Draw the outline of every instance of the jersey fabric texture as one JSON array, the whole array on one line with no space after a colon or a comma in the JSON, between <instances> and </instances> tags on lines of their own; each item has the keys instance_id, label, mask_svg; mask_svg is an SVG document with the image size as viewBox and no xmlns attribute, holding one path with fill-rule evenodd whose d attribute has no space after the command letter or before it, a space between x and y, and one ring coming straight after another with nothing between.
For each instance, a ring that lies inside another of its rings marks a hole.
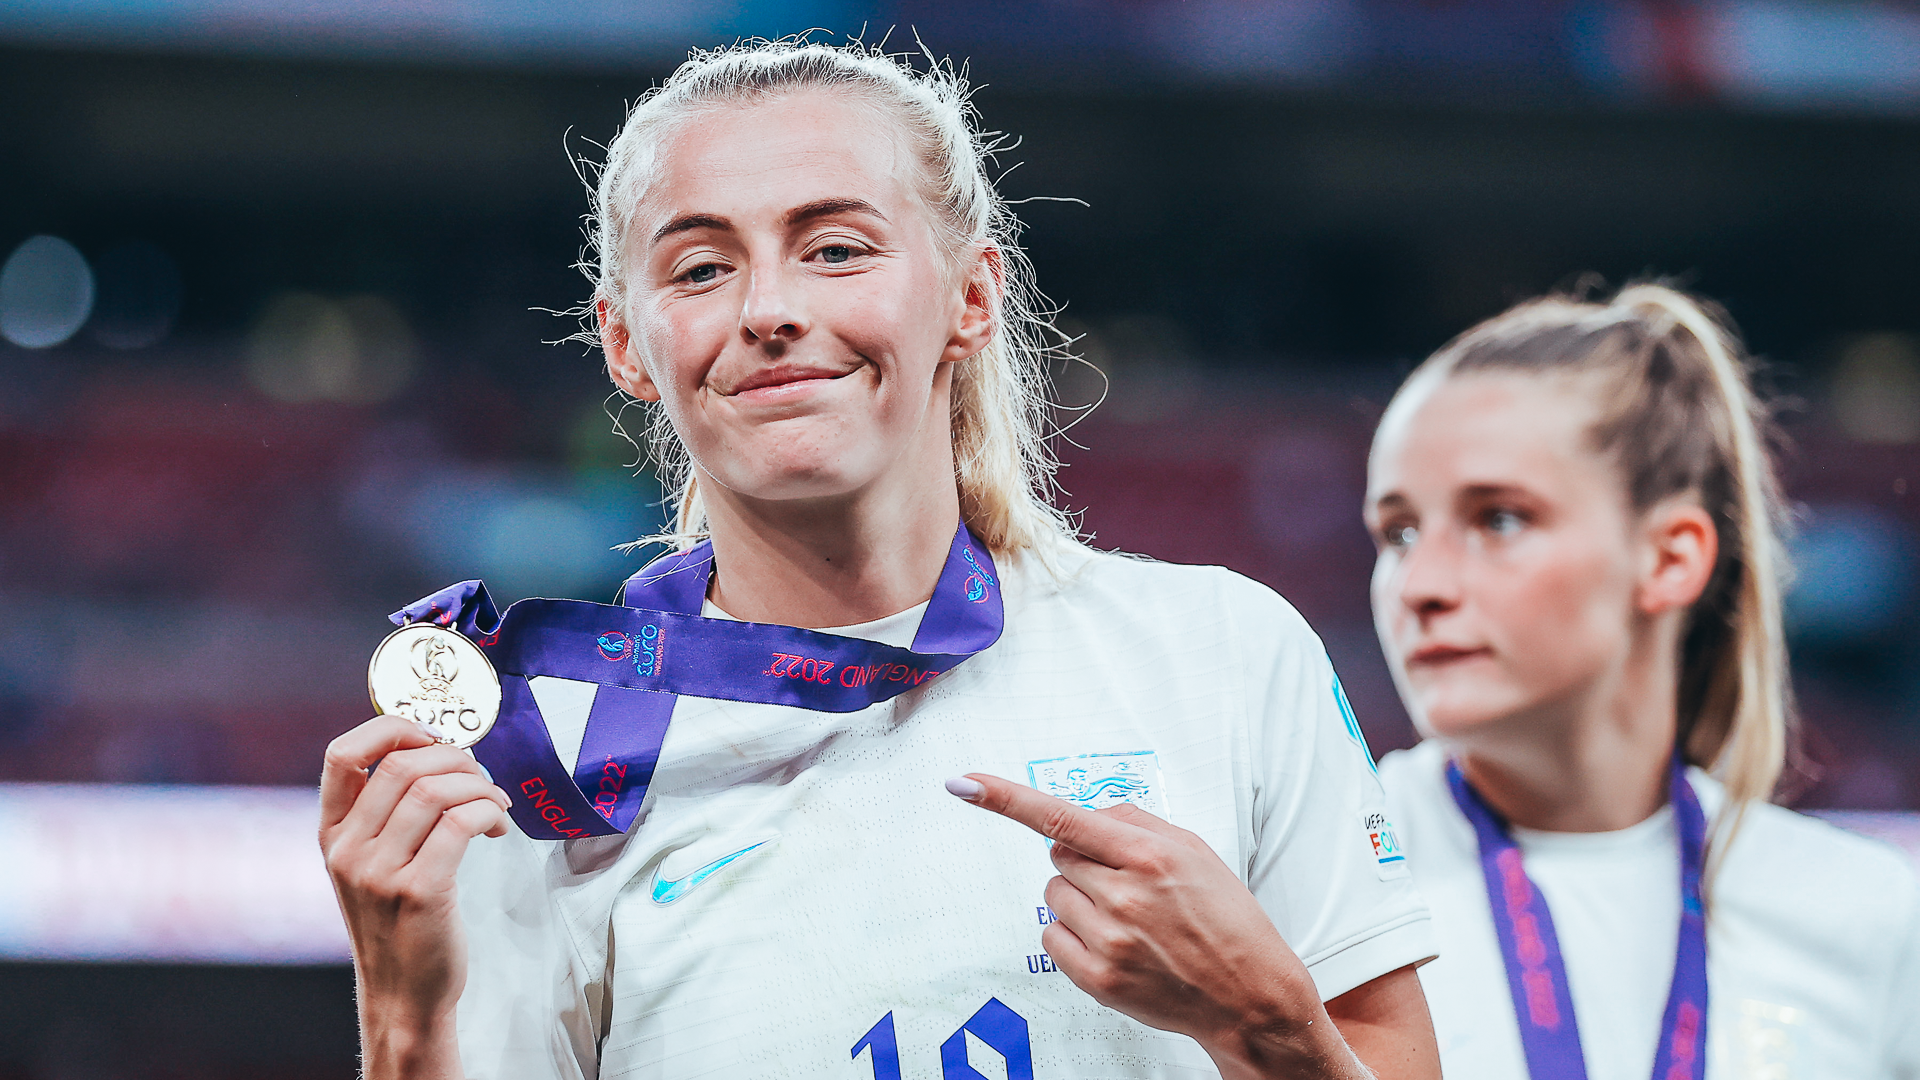
<instances>
[{"instance_id":1,"label":"jersey fabric texture","mask_svg":"<svg viewBox=\"0 0 1920 1080\"><path fill-rule=\"evenodd\" d=\"M1708 895L1708 1080L1913 1080L1920 1077L1920 881L1901 852L1773 805L1753 805ZM1670 805L1637 825L1615 832L1577 834L1513 829L1528 874L1547 900L1563 952L1589 1080L1648 1080L1673 971L1681 899L1677 839ZM1415 879L1430 905L1443 956L1420 970L1448 1075L1491 1080L1528 1080L1525 1058L1471 826L1448 790L1443 746L1431 740L1380 762L1391 814L1412 850ZM1688 773L1710 821L1725 801L1724 788L1697 768Z\"/></svg>"},{"instance_id":2,"label":"jersey fabric texture","mask_svg":"<svg viewBox=\"0 0 1920 1080\"><path fill-rule=\"evenodd\" d=\"M475 1080L608 1078L1217 1077L1193 1040L1149 1028L1098 1004L1055 969L1039 942L1050 916L1042 891L1054 873L1044 837L945 793L943 779L976 770L1027 782L1034 762L1058 782L1152 795L1174 823L1200 835L1247 884L1328 998L1433 954L1426 911L1396 851L1383 858L1384 796L1321 644L1294 610L1266 588L1222 569L1150 562L1072 549L1057 579L1028 557L1002 566L1008 620L1000 641L953 670L890 701L850 714L681 697L639 818L626 835L561 842L477 838L466 853L458 881L471 961L458 1015L463 1065ZM577 753L593 686L541 678L533 688L564 761ZM913 637L922 609L836 632L904 646ZM1083 776L1056 761L1087 757Z\"/></svg>"}]
</instances>

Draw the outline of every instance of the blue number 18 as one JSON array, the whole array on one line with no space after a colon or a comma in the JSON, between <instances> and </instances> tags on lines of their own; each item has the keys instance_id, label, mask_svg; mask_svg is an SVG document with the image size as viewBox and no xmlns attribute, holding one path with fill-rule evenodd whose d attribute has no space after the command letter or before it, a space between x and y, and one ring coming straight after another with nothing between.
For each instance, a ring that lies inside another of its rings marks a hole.
<instances>
[{"instance_id":1,"label":"blue number 18","mask_svg":"<svg viewBox=\"0 0 1920 1080\"><path fill-rule=\"evenodd\" d=\"M970 1033L1005 1058L1008 1080L1035 1080L1029 1026L1024 1018L995 997L985 1004L940 1046L943 1080L987 1080L968 1061L966 1035ZM874 1080L901 1080L902 1075L893 1016L889 1011L852 1048L851 1057L857 1059L863 1049L870 1049Z\"/></svg>"}]
</instances>

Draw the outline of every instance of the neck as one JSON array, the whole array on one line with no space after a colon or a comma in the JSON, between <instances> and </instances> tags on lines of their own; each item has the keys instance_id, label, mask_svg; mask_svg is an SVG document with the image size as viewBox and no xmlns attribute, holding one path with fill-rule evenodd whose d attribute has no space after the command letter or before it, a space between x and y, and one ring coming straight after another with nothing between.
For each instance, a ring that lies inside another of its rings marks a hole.
<instances>
[{"instance_id":1,"label":"neck","mask_svg":"<svg viewBox=\"0 0 1920 1080\"><path fill-rule=\"evenodd\" d=\"M959 517L958 495L950 465L933 477L884 480L872 490L845 499L774 502L747 499L721 490L706 475L701 476L715 556L715 575L709 598L726 613L744 620L813 628L854 625L893 615L930 599L948 554Z\"/></svg>"},{"instance_id":2,"label":"neck","mask_svg":"<svg viewBox=\"0 0 1920 1080\"><path fill-rule=\"evenodd\" d=\"M1452 740L1456 759L1477 793L1512 825L1545 831L1596 832L1627 828L1651 816L1668 801L1668 778L1677 727L1677 651L1673 648L1630 649L1647 661L1630 660L1573 698L1505 718L1478 732ZM1651 628L1649 647L1678 635Z\"/></svg>"}]
</instances>

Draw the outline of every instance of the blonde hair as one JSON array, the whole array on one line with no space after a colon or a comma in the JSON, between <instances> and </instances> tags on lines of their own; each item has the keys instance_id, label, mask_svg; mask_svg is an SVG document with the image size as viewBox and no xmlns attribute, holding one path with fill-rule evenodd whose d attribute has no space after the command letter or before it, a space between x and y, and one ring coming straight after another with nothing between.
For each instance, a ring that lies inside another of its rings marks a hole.
<instances>
[{"instance_id":1,"label":"blonde hair","mask_svg":"<svg viewBox=\"0 0 1920 1080\"><path fill-rule=\"evenodd\" d=\"M1784 506L1768 450L1771 416L1752 390L1749 359L1723 310L1665 285L1647 283L1628 286L1603 303L1555 295L1526 302L1468 331L1427 360L1420 372L1440 376L1490 370L1597 376L1609 389L1592 435L1598 447L1618 461L1632 508L1641 512L1672 496L1693 494L1713 519L1721 543L1709 584L1691 608L1681 647L1676 749L1688 763L1711 769L1726 786L1728 802L1713 831L1716 860L1730 844L1750 803L1771 797L1784 765L1791 699L1782 615Z\"/></svg>"},{"instance_id":2,"label":"blonde hair","mask_svg":"<svg viewBox=\"0 0 1920 1080\"><path fill-rule=\"evenodd\" d=\"M594 299L624 313L626 247L632 214L653 176L661 129L700 110L763 102L814 89L846 94L891 119L920 166L919 188L944 245L958 267L983 251L993 253L992 280L980 282L994 307L991 341L979 354L955 364L949 416L962 519L996 555L1037 549L1044 559L1054 539L1072 540L1076 529L1052 501L1057 463L1050 446L1049 360L1066 357L1066 340L1051 324L1052 311L1034 284L1031 265L1017 242L1021 225L987 175L987 164L1002 145L998 134L980 131L964 69L931 60L918 72L907 59L858 42L835 46L812 42L802 36L777 40L755 39L712 51L695 51L668 79L635 103L592 183L589 239L598 261L581 265L595 285ZM689 455L661 409L642 405L651 412L643 433L674 507L673 526L652 540L685 547L706 535L706 514ZM582 337L598 343L592 328Z\"/></svg>"}]
</instances>

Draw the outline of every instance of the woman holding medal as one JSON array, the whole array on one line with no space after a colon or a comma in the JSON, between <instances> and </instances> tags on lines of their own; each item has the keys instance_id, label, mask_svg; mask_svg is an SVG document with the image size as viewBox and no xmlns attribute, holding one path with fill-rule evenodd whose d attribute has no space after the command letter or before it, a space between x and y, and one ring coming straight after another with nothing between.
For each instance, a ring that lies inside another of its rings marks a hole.
<instances>
[{"instance_id":1,"label":"woman holding medal","mask_svg":"<svg viewBox=\"0 0 1920 1080\"><path fill-rule=\"evenodd\" d=\"M1045 500L1044 321L960 79L941 64L921 73L875 50L781 41L698 54L633 109L597 180L597 333L615 383L655 409L654 447L676 483L676 551L629 579L619 607L539 599L497 614L473 582L399 612L419 651L474 648L499 673L500 720L468 757L399 715L380 715L334 742L323 781L321 838L354 944L368 1077L1115 1077L1437 1077L1438 1064L1414 966L1432 956L1425 912L1385 825L1384 798L1324 651L1296 613L1264 588L1221 570L1151 563L1088 551ZM407 709L437 725L458 695L393 649L386 674L418 683Z\"/></svg>"},{"instance_id":2,"label":"woman holding medal","mask_svg":"<svg viewBox=\"0 0 1920 1080\"><path fill-rule=\"evenodd\" d=\"M1914 1078L1920 1066L1920 886L1897 853L1766 803L1782 768L1789 689L1780 608L1779 498L1744 360L1729 327L1695 299L1659 285L1637 285L1602 303L1555 297L1526 303L1469 331L1418 368L1385 412L1372 450L1366 512L1379 552L1372 593L1378 630L1404 698L1427 741L1380 763L1394 817L1416 855L1416 877L1432 908L1444 955L1423 971L1448 1074L1495 1080L1674 1080L1745 1077Z\"/></svg>"}]
</instances>

